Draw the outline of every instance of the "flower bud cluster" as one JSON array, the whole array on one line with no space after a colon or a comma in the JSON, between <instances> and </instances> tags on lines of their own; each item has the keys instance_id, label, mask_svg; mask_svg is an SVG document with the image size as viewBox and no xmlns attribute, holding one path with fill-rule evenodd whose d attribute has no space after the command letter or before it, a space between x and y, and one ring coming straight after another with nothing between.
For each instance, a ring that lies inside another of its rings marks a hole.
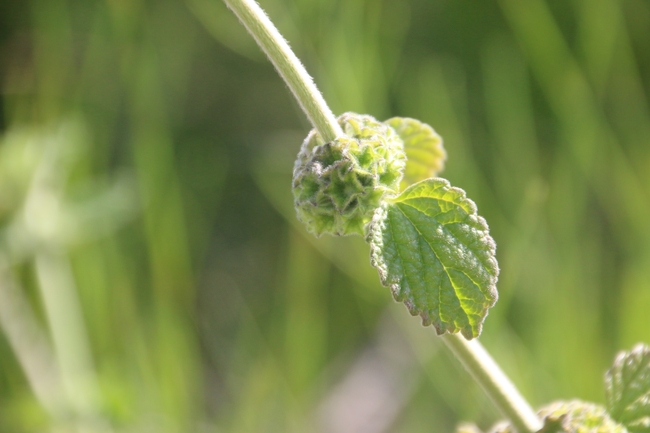
<instances>
[{"instance_id":1,"label":"flower bud cluster","mask_svg":"<svg viewBox=\"0 0 650 433\"><path fill-rule=\"evenodd\" d=\"M311 131L305 140L298 155L293 172L293 195L298 218L306 224L309 230L317 236L326 233L337 235L359 234L365 236L365 227L386 196L396 194L403 176L406 159L403 143L393 128L376 120L372 116L346 113L339 117L338 121L346 135L325 143L316 130Z\"/></svg>"}]
</instances>

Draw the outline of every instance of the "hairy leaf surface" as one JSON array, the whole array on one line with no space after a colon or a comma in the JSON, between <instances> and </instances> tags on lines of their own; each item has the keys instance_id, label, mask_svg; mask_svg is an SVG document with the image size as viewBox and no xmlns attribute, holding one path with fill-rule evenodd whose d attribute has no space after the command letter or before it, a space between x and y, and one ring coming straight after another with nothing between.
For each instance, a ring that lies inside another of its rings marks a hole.
<instances>
[{"instance_id":1,"label":"hairy leaf surface","mask_svg":"<svg viewBox=\"0 0 650 433\"><path fill-rule=\"evenodd\" d=\"M478 336L489 308L496 302L498 267L495 255L495 243L489 235L487 223L478 215L475 204L465 196L465 191L450 186L446 179L434 178L414 184L377 211L370 225L368 239L371 246L371 262L378 270L382 283L390 288L395 299L404 303L412 315L421 315L424 325L433 324L438 334L460 332L468 339Z\"/></svg>"},{"instance_id":2,"label":"hairy leaf surface","mask_svg":"<svg viewBox=\"0 0 650 433\"><path fill-rule=\"evenodd\" d=\"M415 119L409 118L394 117L383 122L395 130L404 143L404 148L407 158L404 176L401 185L401 190L422 180L428 179L436 176L443 170L445 161L447 156L443 144L442 139L430 126Z\"/></svg>"},{"instance_id":3,"label":"hairy leaf surface","mask_svg":"<svg viewBox=\"0 0 650 433\"><path fill-rule=\"evenodd\" d=\"M625 425L630 432L650 432L650 348L643 344L638 344L629 352L622 352L617 356L611 369L607 372L605 381L606 387L607 406L612 418Z\"/></svg>"}]
</instances>

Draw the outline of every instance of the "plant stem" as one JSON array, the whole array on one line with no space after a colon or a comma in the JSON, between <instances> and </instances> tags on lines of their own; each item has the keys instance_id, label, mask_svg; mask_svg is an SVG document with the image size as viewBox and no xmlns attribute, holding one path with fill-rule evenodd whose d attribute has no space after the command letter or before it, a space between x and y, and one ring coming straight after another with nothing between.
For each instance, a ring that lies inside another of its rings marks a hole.
<instances>
[{"instance_id":1,"label":"plant stem","mask_svg":"<svg viewBox=\"0 0 650 433\"><path fill-rule=\"evenodd\" d=\"M541 422L533 410L478 340L468 341L459 334L451 334L441 337L448 347L460 361L503 413L511 422L513 427L520 433L534 433L542 428Z\"/></svg>"},{"instance_id":2,"label":"plant stem","mask_svg":"<svg viewBox=\"0 0 650 433\"><path fill-rule=\"evenodd\" d=\"M312 124L326 143L344 134L334 116L306 70L269 18L254 0L223 0L235 14L247 29L274 65L291 90ZM541 429L541 423L536 415L514 386L478 341L467 341L461 335L453 334L444 337L443 340L497 405L510 420L519 433L531 433Z\"/></svg>"},{"instance_id":3,"label":"plant stem","mask_svg":"<svg viewBox=\"0 0 650 433\"><path fill-rule=\"evenodd\" d=\"M325 142L329 142L344 134L334 116L318 89L300 61L292 51L287 42L257 3L253 0L224 0L227 6L233 11L268 57L291 90L312 124L317 130Z\"/></svg>"}]
</instances>

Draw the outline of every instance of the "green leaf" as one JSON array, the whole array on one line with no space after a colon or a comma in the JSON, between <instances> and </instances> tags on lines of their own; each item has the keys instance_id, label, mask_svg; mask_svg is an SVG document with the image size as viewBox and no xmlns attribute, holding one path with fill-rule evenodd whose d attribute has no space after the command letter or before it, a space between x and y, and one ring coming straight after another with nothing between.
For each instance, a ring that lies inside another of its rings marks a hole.
<instances>
[{"instance_id":1,"label":"green leaf","mask_svg":"<svg viewBox=\"0 0 650 433\"><path fill-rule=\"evenodd\" d=\"M478 336L489 308L497 301L496 283L499 270L495 255L496 245L489 235L487 223L478 215L475 204L467 198L463 190L452 187L445 179L433 178L415 184L377 210L369 227L368 240L371 246L371 263L377 268L383 284L391 289L395 299L404 303L412 315L421 315L424 325L433 324L438 334L460 332L468 339Z\"/></svg>"},{"instance_id":2,"label":"green leaf","mask_svg":"<svg viewBox=\"0 0 650 433\"><path fill-rule=\"evenodd\" d=\"M643 344L638 344L629 352L621 352L616 358L612 367L606 374L605 382L607 406L612 418L625 425L630 432L650 432L650 348Z\"/></svg>"},{"instance_id":3,"label":"green leaf","mask_svg":"<svg viewBox=\"0 0 650 433\"><path fill-rule=\"evenodd\" d=\"M443 170L447 155L442 143L442 139L430 126L415 119L407 118L394 117L383 122L395 130L404 143L404 149L406 153L407 159L404 176L401 185L401 190L420 181L434 177Z\"/></svg>"}]
</instances>

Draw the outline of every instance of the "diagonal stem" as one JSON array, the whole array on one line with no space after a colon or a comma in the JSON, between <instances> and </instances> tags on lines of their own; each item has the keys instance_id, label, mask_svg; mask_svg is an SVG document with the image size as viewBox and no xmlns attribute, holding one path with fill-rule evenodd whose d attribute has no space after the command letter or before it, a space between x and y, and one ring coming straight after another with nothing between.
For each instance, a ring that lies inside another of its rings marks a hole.
<instances>
[{"instance_id":1,"label":"diagonal stem","mask_svg":"<svg viewBox=\"0 0 650 433\"><path fill-rule=\"evenodd\" d=\"M288 44L258 4L253 0L223 0L235 14L247 29L274 65L291 90L305 113L326 143L344 135L334 116L309 75L299 60L291 50ZM478 341L467 341L461 335L451 334L442 339L501 410L510 420L519 433L533 433L541 428L541 423L536 415L514 386Z\"/></svg>"},{"instance_id":2,"label":"diagonal stem","mask_svg":"<svg viewBox=\"0 0 650 433\"><path fill-rule=\"evenodd\" d=\"M467 340L459 334L449 334L441 338L469 372L508 419L519 433L531 433L539 431L543 425L533 410L513 384L478 340Z\"/></svg>"},{"instance_id":3,"label":"diagonal stem","mask_svg":"<svg viewBox=\"0 0 650 433\"><path fill-rule=\"evenodd\" d=\"M253 0L223 0L235 14L254 38L273 64L292 92L312 124L318 131L325 142L329 142L340 136L344 135L333 114L311 78L300 61L292 51L287 42L257 3Z\"/></svg>"}]
</instances>

